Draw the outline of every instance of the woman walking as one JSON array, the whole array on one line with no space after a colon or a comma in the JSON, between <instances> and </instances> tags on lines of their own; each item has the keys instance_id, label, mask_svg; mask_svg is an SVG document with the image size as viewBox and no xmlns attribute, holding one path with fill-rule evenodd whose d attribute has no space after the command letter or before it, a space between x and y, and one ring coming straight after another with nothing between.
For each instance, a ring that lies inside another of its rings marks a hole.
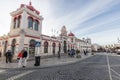
<instances>
[{"instance_id":1,"label":"woman walking","mask_svg":"<svg viewBox=\"0 0 120 80\"><path fill-rule=\"evenodd\" d=\"M26 50L27 49L23 49L23 59L22 57L23 61L23 68L25 68L27 64L27 58L28 54Z\"/></svg>"},{"instance_id":2,"label":"woman walking","mask_svg":"<svg viewBox=\"0 0 120 80\"><path fill-rule=\"evenodd\" d=\"M18 59L17 57L18 61L18 67L19 69L22 65L23 57L24 50L22 50L22 52L21 50L19 54L18 52Z\"/></svg>"}]
</instances>

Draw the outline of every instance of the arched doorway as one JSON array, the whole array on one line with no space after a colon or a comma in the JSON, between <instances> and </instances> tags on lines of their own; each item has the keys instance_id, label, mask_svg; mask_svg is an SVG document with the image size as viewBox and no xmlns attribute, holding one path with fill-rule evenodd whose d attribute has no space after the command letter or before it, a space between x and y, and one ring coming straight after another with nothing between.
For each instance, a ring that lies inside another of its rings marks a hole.
<instances>
[{"instance_id":1,"label":"arched doorway","mask_svg":"<svg viewBox=\"0 0 120 80\"><path fill-rule=\"evenodd\" d=\"M33 39L31 39L29 43L29 58L33 58L35 54L35 40Z\"/></svg>"},{"instance_id":2,"label":"arched doorway","mask_svg":"<svg viewBox=\"0 0 120 80\"><path fill-rule=\"evenodd\" d=\"M68 44L68 50L70 50L70 44Z\"/></svg>"},{"instance_id":3,"label":"arched doorway","mask_svg":"<svg viewBox=\"0 0 120 80\"><path fill-rule=\"evenodd\" d=\"M71 49L74 49L72 47L72 43L71 45Z\"/></svg>"},{"instance_id":4,"label":"arched doorway","mask_svg":"<svg viewBox=\"0 0 120 80\"><path fill-rule=\"evenodd\" d=\"M4 48L4 55L5 55L7 47L7 43L9 42L5 41Z\"/></svg>"},{"instance_id":5,"label":"arched doorway","mask_svg":"<svg viewBox=\"0 0 120 80\"><path fill-rule=\"evenodd\" d=\"M11 49L13 56L15 51L15 45L16 47L15 43L16 45L16 39L14 39L12 40Z\"/></svg>"},{"instance_id":6,"label":"arched doorway","mask_svg":"<svg viewBox=\"0 0 120 80\"><path fill-rule=\"evenodd\" d=\"M48 42L46 40L44 43L44 53L48 53Z\"/></svg>"},{"instance_id":7,"label":"arched doorway","mask_svg":"<svg viewBox=\"0 0 120 80\"><path fill-rule=\"evenodd\" d=\"M67 53L67 44L65 40L64 42L64 47L63 45L64 53Z\"/></svg>"},{"instance_id":8,"label":"arched doorway","mask_svg":"<svg viewBox=\"0 0 120 80\"><path fill-rule=\"evenodd\" d=\"M56 45L53 41L52 47L53 47L52 53L53 51L53 55L55 55L55 49Z\"/></svg>"},{"instance_id":9,"label":"arched doorway","mask_svg":"<svg viewBox=\"0 0 120 80\"><path fill-rule=\"evenodd\" d=\"M59 53L61 50L61 44L59 42Z\"/></svg>"}]
</instances>

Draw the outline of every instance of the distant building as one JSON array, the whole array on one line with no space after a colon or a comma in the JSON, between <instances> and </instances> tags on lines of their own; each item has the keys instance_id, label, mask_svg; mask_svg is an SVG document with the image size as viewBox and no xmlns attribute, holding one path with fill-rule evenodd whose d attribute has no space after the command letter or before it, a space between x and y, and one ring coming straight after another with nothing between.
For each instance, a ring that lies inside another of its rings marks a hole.
<instances>
[{"instance_id":1,"label":"distant building","mask_svg":"<svg viewBox=\"0 0 120 80\"><path fill-rule=\"evenodd\" d=\"M91 39L87 39L89 38L83 40L76 38L74 34L72 32L68 33L67 34L67 30L65 26L62 27L60 35L58 37L52 36L50 36L42 34L42 25L43 17L41 16L39 11L33 7L31 2L30 1L29 5L23 4L21 4L19 8L11 13L11 21L10 30L8 34L0 37L0 50L2 53L3 56L7 50L10 49L11 49L14 56L17 56L19 51L20 51L24 48L26 48L29 54L29 58L31 58L35 56L36 55L46 56L47 55L55 55L59 50L62 53L67 53L67 50L76 49L74 50L78 49L82 51L85 50L91 51Z\"/></svg>"},{"instance_id":2,"label":"distant building","mask_svg":"<svg viewBox=\"0 0 120 80\"><path fill-rule=\"evenodd\" d=\"M101 46L98 44L92 44L92 46L91 47L93 52L97 52L98 50L98 48L99 50Z\"/></svg>"}]
</instances>

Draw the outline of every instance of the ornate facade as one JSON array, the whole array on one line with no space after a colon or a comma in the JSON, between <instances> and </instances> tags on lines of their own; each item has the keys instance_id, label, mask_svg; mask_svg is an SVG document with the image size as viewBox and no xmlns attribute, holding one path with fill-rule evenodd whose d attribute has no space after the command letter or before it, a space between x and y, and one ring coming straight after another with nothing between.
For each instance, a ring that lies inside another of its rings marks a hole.
<instances>
[{"instance_id":1,"label":"ornate facade","mask_svg":"<svg viewBox=\"0 0 120 80\"><path fill-rule=\"evenodd\" d=\"M11 21L10 30L8 34L0 37L0 51L2 52L2 56L9 48L11 50L14 56L17 56L18 52L22 50L24 48L26 48L29 54L29 58L32 57L36 56L34 55L39 55L43 56L48 55L55 55L59 50L62 53L67 53L67 50L74 49L78 49L82 51L83 49L91 51L91 40L86 39L86 42L85 40L81 40L75 37L75 35L71 32L68 34L65 26L63 26L61 30L61 34L58 36L57 37L53 36L49 36L42 34L42 25L43 17L41 16L39 11L32 6L31 1L28 5L24 4L21 4L19 8L11 13ZM36 46L36 42L40 42L40 46Z\"/></svg>"}]
</instances>

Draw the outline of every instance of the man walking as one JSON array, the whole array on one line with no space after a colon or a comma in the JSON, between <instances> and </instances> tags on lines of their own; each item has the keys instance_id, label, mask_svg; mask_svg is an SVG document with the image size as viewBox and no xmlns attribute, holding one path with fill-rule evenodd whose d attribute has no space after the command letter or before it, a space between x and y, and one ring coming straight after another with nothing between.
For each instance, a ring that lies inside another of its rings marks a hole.
<instances>
[{"instance_id":1,"label":"man walking","mask_svg":"<svg viewBox=\"0 0 120 80\"><path fill-rule=\"evenodd\" d=\"M0 58L2 55L1 50L0 52Z\"/></svg>"},{"instance_id":2,"label":"man walking","mask_svg":"<svg viewBox=\"0 0 120 80\"><path fill-rule=\"evenodd\" d=\"M58 58L60 58L60 51L58 51Z\"/></svg>"},{"instance_id":3,"label":"man walking","mask_svg":"<svg viewBox=\"0 0 120 80\"><path fill-rule=\"evenodd\" d=\"M5 55L6 57L6 63L10 62L11 64L12 60L11 62L12 56L12 54L10 50L8 50Z\"/></svg>"}]
</instances>

